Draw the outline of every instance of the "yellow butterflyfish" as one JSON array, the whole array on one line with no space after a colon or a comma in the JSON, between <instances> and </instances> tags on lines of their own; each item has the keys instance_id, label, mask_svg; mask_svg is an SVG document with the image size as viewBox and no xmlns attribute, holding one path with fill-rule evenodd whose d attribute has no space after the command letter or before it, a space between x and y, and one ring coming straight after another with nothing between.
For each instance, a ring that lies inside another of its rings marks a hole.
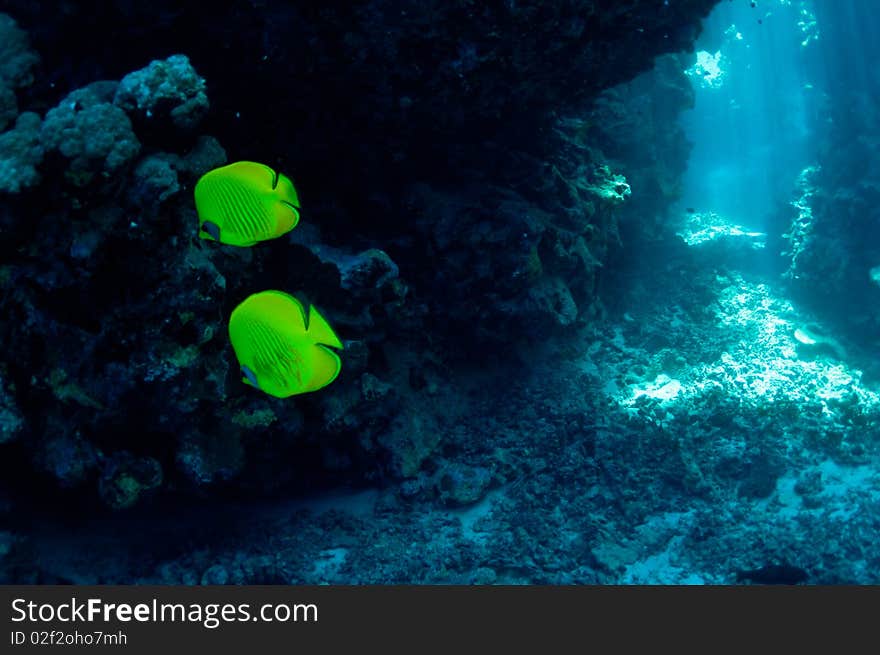
<instances>
[{"instance_id":1,"label":"yellow butterflyfish","mask_svg":"<svg viewBox=\"0 0 880 655\"><path fill-rule=\"evenodd\" d=\"M307 312L301 302L289 294L273 289L251 295L235 308L229 319L229 334L242 374L242 381L271 395L280 398L318 390L334 382L341 369L341 359L333 349L342 349L343 345L331 327L315 307L310 305Z\"/></svg>"},{"instance_id":2,"label":"yellow butterflyfish","mask_svg":"<svg viewBox=\"0 0 880 655\"><path fill-rule=\"evenodd\" d=\"M235 246L251 246L258 242L279 237L293 229L299 221L300 209L297 192L291 180L284 175L263 164L247 161L239 161L209 171L200 178L194 189L195 203L199 221L199 237Z\"/></svg>"}]
</instances>

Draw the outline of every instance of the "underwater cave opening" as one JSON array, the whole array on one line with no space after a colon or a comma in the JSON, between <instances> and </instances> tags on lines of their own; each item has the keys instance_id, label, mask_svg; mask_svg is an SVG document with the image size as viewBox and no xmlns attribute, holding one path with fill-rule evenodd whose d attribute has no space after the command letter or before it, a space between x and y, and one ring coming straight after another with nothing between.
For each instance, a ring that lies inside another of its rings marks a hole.
<instances>
[{"instance_id":1,"label":"underwater cave opening","mask_svg":"<svg viewBox=\"0 0 880 655\"><path fill-rule=\"evenodd\" d=\"M776 0L769 2L720 2L704 22L704 31L696 43L692 66L687 71L695 90L694 108L682 115L682 123L693 145L680 204L681 214L713 214L716 222L741 226L748 230L767 232L772 215L790 199L798 173L810 163L823 94L811 65L815 50L826 45L820 38L812 4L809 0Z\"/></svg>"},{"instance_id":2,"label":"underwater cave opening","mask_svg":"<svg viewBox=\"0 0 880 655\"><path fill-rule=\"evenodd\" d=\"M680 121L693 145L679 203L673 208L688 246L712 240L745 246L744 272L772 275L766 279L786 284L790 299L819 313L834 328L872 349L880 321L868 308L880 304L880 286L873 273L880 261L880 248L873 237L878 215L875 182L880 76L870 62L876 59L880 28L874 17L877 4L869 0L765 0L761 2L720 2L707 18L687 72L695 91L694 107L683 114Z\"/></svg>"}]
</instances>

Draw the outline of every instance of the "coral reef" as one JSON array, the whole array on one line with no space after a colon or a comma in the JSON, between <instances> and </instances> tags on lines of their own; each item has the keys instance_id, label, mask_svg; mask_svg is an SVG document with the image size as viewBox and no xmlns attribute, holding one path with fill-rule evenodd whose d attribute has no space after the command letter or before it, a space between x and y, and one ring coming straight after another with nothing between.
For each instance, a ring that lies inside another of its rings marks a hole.
<instances>
[{"instance_id":1,"label":"coral reef","mask_svg":"<svg viewBox=\"0 0 880 655\"><path fill-rule=\"evenodd\" d=\"M41 128L41 141L47 151L57 151L70 162L64 167L67 178L75 186L83 186L90 183L96 174L112 175L129 162L140 152L141 145L134 133L129 116L112 102L116 84L111 82L96 82L65 97L58 106L47 112Z\"/></svg>"},{"instance_id":2,"label":"coral reef","mask_svg":"<svg viewBox=\"0 0 880 655\"><path fill-rule=\"evenodd\" d=\"M5 14L0 14L0 63L0 132L18 114L15 90L33 84L33 72L39 61L38 55L31 49L28 37L25 31L21 29L13 18Z\"/></svg>"},{"instance_id":3,"label":"coral reef","mask_svg":"<svg viewBox=\"0 0 880 655\"><path fill-rule=\"evenodd\" d=\"M113 103L138 119L145 121L157 121L170 120L175 127L183 129L192 129L198 125L209 109L209 104L205 89L205 81L197 73L185 55L173 55L164 60L151 62L146 68L131 73L122 78L113 98Z\"/></svg>"},{"instance_id":4,"label":"coral reef","mask_svg":"<svg viewBox=\"0 0 880 655\"><path fill-rule=\"evenodd\" d=\"M31 49L27 35L10 16L0 13L0 192L17 193L22 189L35 186L40 180L36 167L42 160L43 150L39 140L40 117L35 112L24 112L19 116L16 90L33 83L33 71L39 61L38 55Z\"/></svg>"},{"instance_id":5,"label":"coral reef","mask_svg":"<svg viewBox=\"0 0 880 655\"><path fill-rule=\"evenodd\" d=\"M13 128L0 134L0 192L17 193L24 189L36 186L41 179L37 167L42 162L44 151L40 136L41 121L38 114L31 112L24 112L17 117Z\"/></svg>"}]
</instances>

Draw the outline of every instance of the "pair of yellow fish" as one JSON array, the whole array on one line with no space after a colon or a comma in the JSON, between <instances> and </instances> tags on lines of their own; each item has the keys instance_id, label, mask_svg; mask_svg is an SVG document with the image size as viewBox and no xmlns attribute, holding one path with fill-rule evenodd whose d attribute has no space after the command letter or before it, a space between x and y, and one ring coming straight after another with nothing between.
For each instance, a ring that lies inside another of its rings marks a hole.
<instances>
[{"instance_id":1,"label":"pair of yellow fish","mask_svg":"<svg viewBox=\"0 0 880 655\"><path fill-rule=\"evenodd\" d=\"M242 381L273 396L283 398L324 388L335 380L341 369L341 360L332 348L342 349L343 345L323 316L311 305L307 310L298 299L282 291L268 290L251 295L235 308L229 319L229 335L240 366ZM263 164L241 161L212 170L201 177L194 190L200 237L234 246L251 246L261 241L279 237L293 229L299 221L299 199L292 180Z\"/></svg>"}]
</instances>

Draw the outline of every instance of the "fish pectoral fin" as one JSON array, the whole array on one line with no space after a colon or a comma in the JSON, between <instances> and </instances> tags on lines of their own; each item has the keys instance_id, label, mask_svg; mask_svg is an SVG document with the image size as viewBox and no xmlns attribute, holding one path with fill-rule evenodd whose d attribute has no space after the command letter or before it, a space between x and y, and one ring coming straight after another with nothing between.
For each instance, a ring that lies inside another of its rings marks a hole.
<instances>
[{"instance_id":1,"label":"fish pectoral fin","mask_svg":"<svg viewBox=\"0 0 880 655\"><path fill-rule=\"evenodd\" d=\"M301 392L309 392L318 390L332 383L336 378L341 370L341 359L336 353L325 346L316 343L313 361L313 368L311 376L304 386Z\"/></svg>"},{"instance_id":2,"label":"fish pectoral fin","mask_svg":"<svg viewBox=\"0 0 880 655\"><path fill-rule=\"evenodd\" d=\"M327 322L314 305L309 305L309 318L307 332L316 344L333 347L339 349L343 349L343 345L341 341Z\"/></svg>"},{"instance_id":3,"label":"fish pectoral fin","mask_svg":"<svg viewBox=\"0 0 880 655\"><path fill-rule=\"evenodd\" d=\"M243 365L241 368L241 373L243 377L242 381L258 389L261 389L259 382L256 375L250 367Z\"/></svg>"},{"instance_id":4,"label":"fish pectoral fin","mask_svg":"<svg viewBox=\"0 0 880 655\"><path fill-rule=\"evenodd\" d=\"M218 225L212 221L205 220L201 225L199 232L199 237L206 239L211 239L220 242L220 229Z\"/></svg>"}]
</instances>

